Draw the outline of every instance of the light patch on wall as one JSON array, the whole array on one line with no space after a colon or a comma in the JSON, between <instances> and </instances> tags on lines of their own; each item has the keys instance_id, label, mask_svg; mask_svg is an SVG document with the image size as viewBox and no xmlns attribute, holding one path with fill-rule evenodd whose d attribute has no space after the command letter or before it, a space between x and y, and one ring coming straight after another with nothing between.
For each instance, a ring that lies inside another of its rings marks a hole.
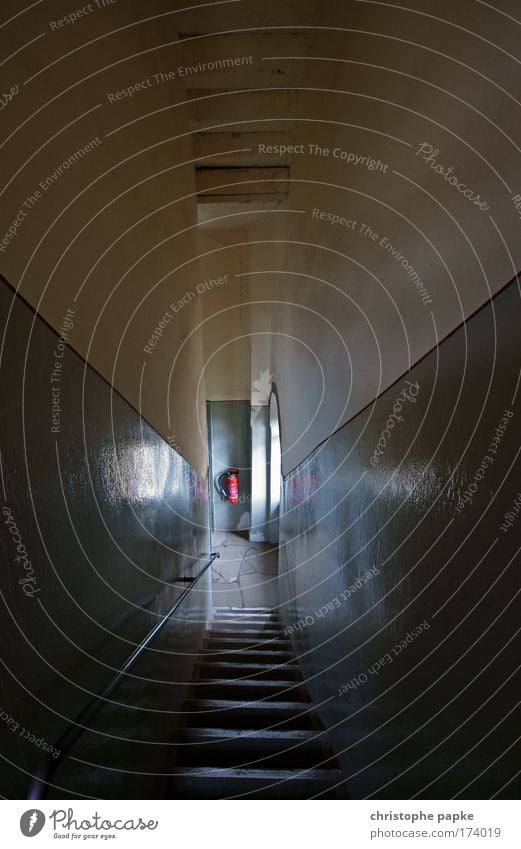
<instances>
[{"instance_id":1,"label":"light patch on wall","mask_svg":"<svg viewBox=\"0 0 521 849\"><path fill-rule=\"evenodd\" d=\"M107 446L102 453L102 464L104 483L108 492L112 493L114 501L125 498L133 502L140 502L154 500L163 497L170 469L171 455L171 450L166 444L160 447L146 443L141 440L131 440L125 444L124 448L116 453L113 446ZM174 489L170 490L172 495L178 494L180 483L177 476L173 476Z\"/></svg>"}]
</instances>

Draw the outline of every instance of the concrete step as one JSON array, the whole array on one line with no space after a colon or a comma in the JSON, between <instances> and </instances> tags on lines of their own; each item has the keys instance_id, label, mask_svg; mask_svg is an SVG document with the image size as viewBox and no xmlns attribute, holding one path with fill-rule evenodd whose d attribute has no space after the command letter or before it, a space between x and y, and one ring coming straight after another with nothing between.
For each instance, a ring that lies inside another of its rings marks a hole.
<instances>
[{"instance_id":1,"label":"concrete step","mask_svg":"<svg viewBox=\"0 0 521 849\"><path fill-rule=\"evenodd\" d=\"M254 634L273 634L273 636L284 636L284 630L271 622L263 622L256 624L237 622L224 622L220 621L216 623L210 622L206 631L207 634L221 634L221 633L234 635L243 634L247 636L250 632Z\"/></svg>"},{"instance_id":2,"label":"concrete step","mask_svg":"<svg viewBox=\"0 0 521 849\"><path fill-rule=\"evenodd\" d=\"M277 799L338 798L334 785L342 780L338 770L311 770L303 771L288 769L227 769L179 767L172 778L170 798L204 799L249 798Z\"/></svg>"},{"instance_id":3,"label":"concrete step","mask_svg":"<svg viewBox=\"0 0 521 849\"><path fill-rule=\"evenodd\" d=\"M206 636L203 642L203 650L237 650L254 648L260 650L266 649L270 651L273 647L274 650L291 651L291 646L286 640L279 637L268 639L251 637L215 636L210 634Z\"/></svg>"},{"instance_id":4,"label":"concrete step","mask_svg":"<svg viewBox=\"0 0 521 849\"><path fill-rule=\"evenodd\" d=\"M200 679L193 682L189 692L192 698L218 699L220 698L250 701L260 700L297 701L309 702L309 694L300 682L279 680L266 680L244 679L239 681L231 679Z\"/></svg>"},{"instance_id":5,"label":"concrete step","mask_svg":"<svg viewBox=\"0 0 521 849\"><path fill-rule=\"evenodd\" d=\"M194 699L186 699L183 705L184 719L183 725L194 727L245 728L271 730L280 730L288 728L312 729L321 727L318 718L309 703L297 701L281 701L247 702L235 699Z\"/></svg>"},{"instance_id":6,"label":"concrete step","mask_svg":"<svg viewBox=\"0 0 521 849\"><path fill-rule=\"evenodd\" d=\"M209 623L208 631L212 633L218 633L225 632L233 634L243 634L247 635L254 634L280 635L284 635L283 627L271 622L263 622L259 623L253 622L241 623L234 620L214 620Z\"/></svg>"},{"instance_id":7,"label":"concrete step","mask_svg":"<svg viewBox=\"0 0 521 849\"><path fill-rule=\"evenodd\" d=\"M222 729L210 727L179 729L174 738L177 745L177 765L192 766L237 767L262 768L337 768L337 764L330 749L326 733L306 730L265 731L253 730Z\"/></svg>"},{"instance_id":8,"label":"concrete step","mask_svg":"<svg viewBox=\"0 0 521 849\"><path fill-rule=\"evenodd\" d=\"M272 666L288 664L292 664L296 665L296 659L293 653L286 651L248 649L236 650L208 648L200 653L199 658L199 662L203 663L217 661L229 663L242 663L246 664L255 663Z\"/></svg>"},{"instance_id":9,"label":"concrete step","mask_svg":"<svg viewBox=\"0 0 521 849\"><path fill-rule=\"evenodd\" d=\"M198 663L194 670L194 679L217 678L261 680L265 679L301 681L302 677L299 668L294 663L274 666L270 664L252 663L231 663L218 661Z\"/></svg>"},{"instance_id":10,"label":"concrete step","mask_svg":"<svg viewBox=\"0 0 521 849\"><path fill-rule=\"evenodd\" d=\"M221 625L239 629L245 627L249 627L260 628L265 627L283 630L284 624L278 619L270 617L246 617L242 618L234 616L220 616L209 620L209 628L215 623Z\"/></svg>"},{"instance_id":11,"label":"concrete step","mask_svg":"<svg viewBox=\"0 0 521 849\"><path fill-rule=\"evenodd\" d=\"M230 620L239 622L244 621L269 622L281 622L281 618L279 614L274 612L268 613L247 613L235 611L213 611L211 615L213 620L223 620L230 621Z\"/></svg>"},{"instance_id":12,"label":"concrete step","mask_svg":"<svg viewBox=\"0 0 521 849\"><path fill-rule=\"evenodd\" d=\"M259 618L273 618L280 619L280 615L277 609L258 609L236 608L214 608L211 613L211 616L215 618L225 617L232 617L234 616L240 618L250 617Z\"/></svg>"},{"instance_id":13,"label":"concrete step","mask_svg":"<svg viewBox=\"0 0 521 849\"><path fill-rule=\"evenodd\" d=\"M212 615L224 613L236 615L239 614L266 615L279 615L277 608L259 607L217 607L212 610Z\"/></svg>"}]
</instances>

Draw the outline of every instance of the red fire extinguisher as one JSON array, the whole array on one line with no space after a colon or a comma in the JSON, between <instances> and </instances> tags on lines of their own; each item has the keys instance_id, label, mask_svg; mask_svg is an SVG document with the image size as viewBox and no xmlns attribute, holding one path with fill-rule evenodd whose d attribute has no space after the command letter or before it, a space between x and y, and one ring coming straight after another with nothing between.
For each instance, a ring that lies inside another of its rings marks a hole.
<instances>
[{"instance_id":1,"label":"red fire extinguisher","mask_svg":"<svg viewBox=\"0 0 521 849\"><path fill-rule=\"evenodd\" d=\"M231 468L220 474L217 479L217 486L222 496L230 503L234 504L239 501L239 469Z\"/></svg>"}]
</instances>

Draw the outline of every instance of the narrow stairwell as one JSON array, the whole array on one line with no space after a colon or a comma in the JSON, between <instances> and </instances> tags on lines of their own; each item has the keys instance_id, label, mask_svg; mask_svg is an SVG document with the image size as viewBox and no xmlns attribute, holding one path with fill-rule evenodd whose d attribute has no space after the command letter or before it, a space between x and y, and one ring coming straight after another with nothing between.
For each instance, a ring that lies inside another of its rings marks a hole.
<instances>
[{"instance_id":1,"label":"narrow stairwell","mask_svg":"<svg viewBox=\"0 0 521 849\"><path fill-rule=\"evenodd\" d=\"M183 707L183 724L175 733L176 761L168 787L168 798L187 799L263 798L268 799L348 798L325 730L311 702L290 643L284 633L278 612L267 608L215 608L198 658L191 687Z\"/></svg>"}]
</instances>

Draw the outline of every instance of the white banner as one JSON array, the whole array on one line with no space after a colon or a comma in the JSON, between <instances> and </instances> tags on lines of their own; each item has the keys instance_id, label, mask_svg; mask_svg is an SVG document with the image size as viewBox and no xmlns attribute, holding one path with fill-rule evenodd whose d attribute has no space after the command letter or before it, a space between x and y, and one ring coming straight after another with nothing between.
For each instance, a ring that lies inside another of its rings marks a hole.
<instances>
[{"instance_id":1,"label":"white banner","mask_svg":"<svg viewBox=\"0 0 521 849\"><path fill-rule=\"evenodd\" d=\"M437 847L452 846L512 849L519 849L521 842L516 801L383 801L281 801L247 801L143 800L115 801L95 800L38 802L36 807L21 801L3 801L2 806L2 846L42 847L65 845L112 845L118 849L128 846L167 847L201 847L207 840L213 849L263 849L287 846L303 849L329 846L349 849L411 847Z\"/></svg>"}]
</instances>

